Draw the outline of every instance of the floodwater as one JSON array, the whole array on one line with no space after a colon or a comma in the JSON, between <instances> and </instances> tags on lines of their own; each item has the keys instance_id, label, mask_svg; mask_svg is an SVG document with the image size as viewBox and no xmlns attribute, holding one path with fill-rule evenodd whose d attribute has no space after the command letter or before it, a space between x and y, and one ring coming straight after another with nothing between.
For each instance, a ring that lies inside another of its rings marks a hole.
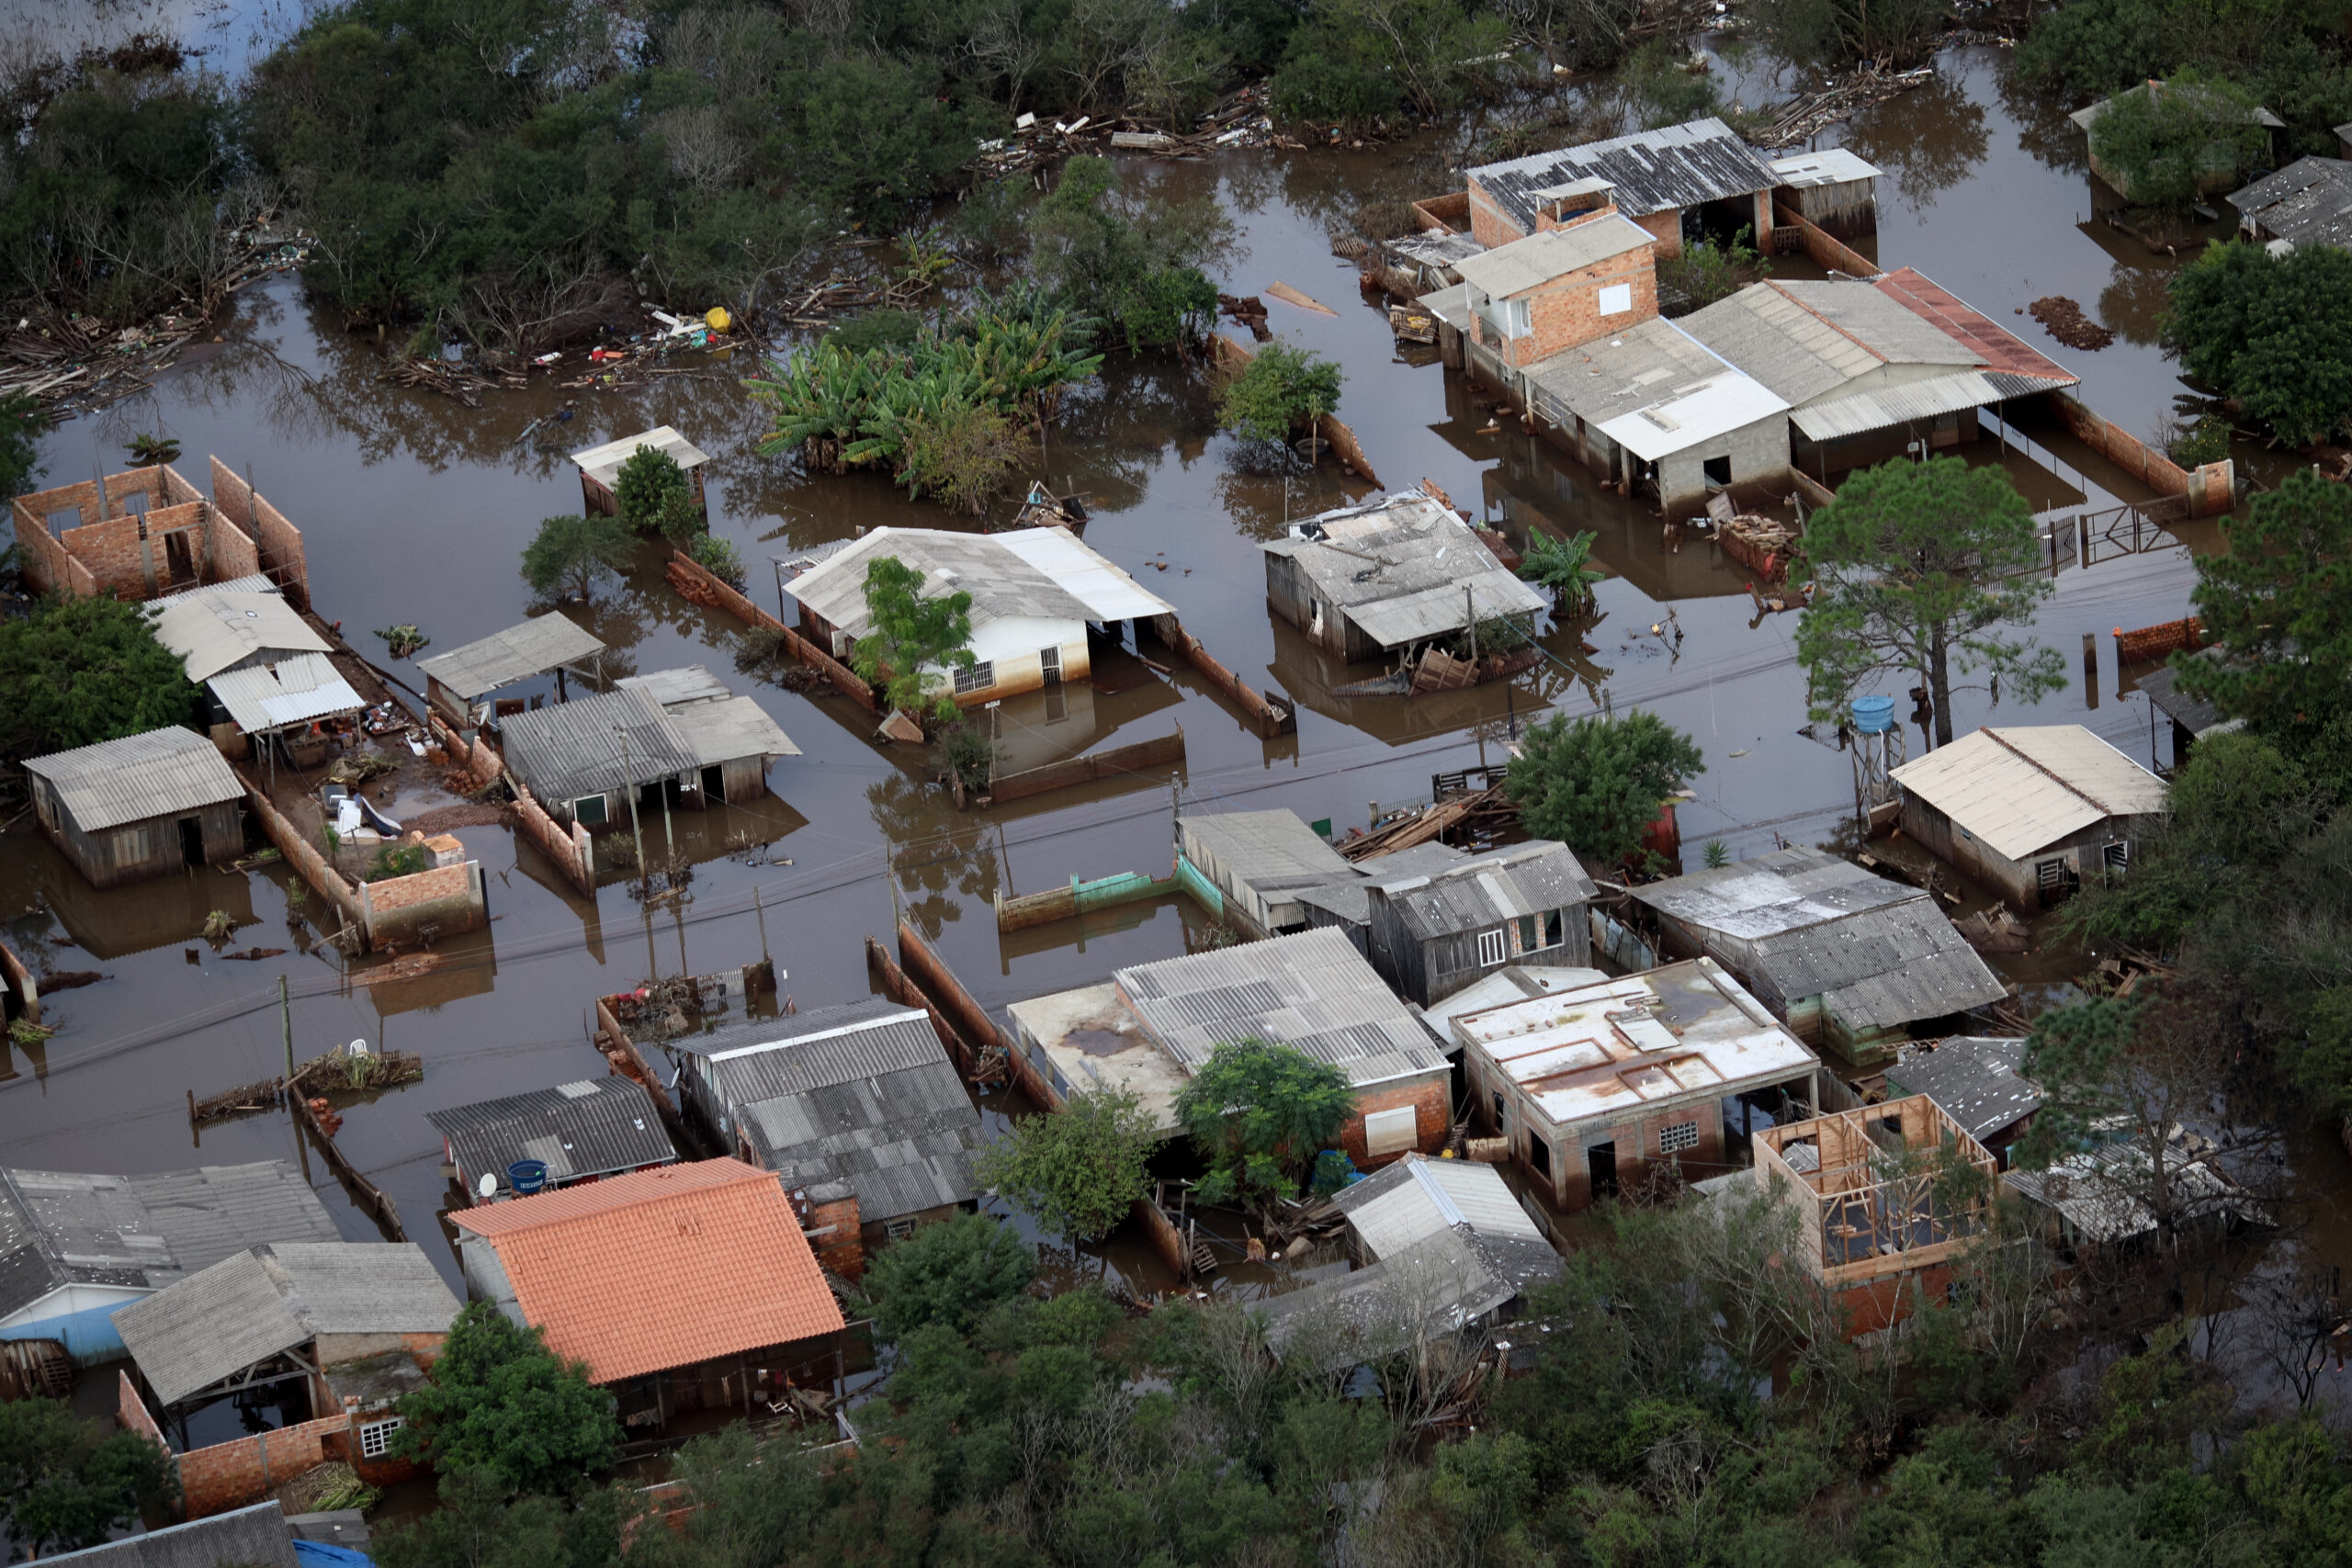
<instances>
[{"instance_id":1,"label":"floodwater","mask_svg":"<svg viewBox=\"0 0 2352 1568\"><path fill-rule=\"evenodd\" d=\"M1098 749L1184 730L1183 768L1029 799L996 812L957 812L921 756L873 743L868 716L843 702L760 685L755 694L804 750L773 768L771 802L653 822L698 863L684 901L649 914L617 880L582 899L500 828L459 831L490 876L491 930L443 944L440 968L423 978L355 987L289 897L283 869L91 891L23 825L0 840L0 911L9 941L40 967L105 976L52 1001L53 1040L8 1057L0 1085L0 1148L19 1167L136 1171L305 1154L282 1115L189 1131L186 1099L270 1076L284 1063L276 982L288 976L297 1055L356 1039L424 1058L424 1081L349 1110L338 1143L381 1186L454 1283L455 1261L431 1234L447 1198L426 1111L603 1073L588 1038L592 999L656 974L710 973L771 954L802 1010L865 996L864 941L907 917L989 1008L1185 951L1186 908L1163 902L1000 939L992 899L1120 871L1165 874L1177 809L1287 807L1346 831L1383 805L1427 797L1430 773L1498 760L1515 728L1542 713L1648 706L1696 737L1708 762L1681 817L1688 843L1721 839L1736 856L1832 836L1853 796L1849 758L1808 736L1791 616L1756 614L1740 570L1699 539L1668 554L1657 529L1544 446L1490 421L1459 379L1399 350L1327 243L1327 226L1362 200L1430 194L1457 183L1434 141L1379 149L1235 152L1198 164L1126 164L1126 178L1222 199L1242 235L1219 286L1246 295L1281 279L1331 306L1328 317L1272 302L1277 331L1343 363L1345 416L1388 487L1431 481L1510 529L1600 532L1600 622L1551 636L1552 660L1519 683L1416 701L1330 697L1350 678L1266 615L1260 543L1294 516L1355 494L1334 468L1288 478L1254 472L1213 424L1209 392L1194 366L1117 361L1069 400L1039 470L1092 497L1086 540L1164 597L1241 677L1300 701L1298 734L1265 741L1189 673L1088 703L1010 702L1002 711L1007 757ZM134 433L177 437L192 477L217 453L303 529L315 604L381 663L370 628L413 621L444 650L515 623L532 607L515 561L540 518L580 507L568 450L669 423L707 451L713 527L738 546L763 603L792 552L876 525L962 526L872 476L811 477L752 452L763 421L738 384L752 357L685 356L649 389L488 393L481 409L379 383L380 345L345 333L287 276L247 292L233 321L141 399L51 433L41 449L51 484L118 469ZM1883 167L1879 254L1922 269L2076 370L2094 408L2145 434L2180 389L2152 338L2167 259L2089 220L2092 190L2055 114L2010 94L1997 51L1948 52L1939 82L1867 112L1841 138ZM2107 633L2186 615L2190 549L2213 546L2206 526L2183 545L2062 570L2036 634L2065 653L2076 683L2027 712L1965 694L1956 723L2076 721L2148 757L2146 704L2122 688ZM608 644L615 671L702 663L733 678L727 618L680 601L649 559L577 615ZM2077 511L2143 494L2069 443L2038 434L2008 460L2039 499ZM2016 310L2051 292L2075 297L2120 333L2102 353L2061 350ZM1048 1246L1053 1269L1154 1291L1168 1283L1142 1247L1122 1239L1081 1256ZM373 791L394 818L448 802L420 767ZM210 909L241 922L229 949L285 948L280 957L232 961L198 937ZM311 1168L347 1235L372 1235L311 1153ZM2343 1156L2324 1142L2308 1152L2310 1186L2342 1189ZM984 1103L992 1124L1023 1111L1000 1096ZM578 417L529 433L574 397Z\"/></svg>"}]
</instances>

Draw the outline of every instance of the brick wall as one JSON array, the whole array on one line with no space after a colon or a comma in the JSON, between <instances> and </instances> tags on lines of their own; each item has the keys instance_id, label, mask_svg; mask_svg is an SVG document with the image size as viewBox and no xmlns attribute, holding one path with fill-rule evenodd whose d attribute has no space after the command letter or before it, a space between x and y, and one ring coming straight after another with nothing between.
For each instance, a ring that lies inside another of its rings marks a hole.
<instances>
[{"instance_id":1,"label":"brick wall","mask_svg":"<svg viewBox=\"0 0 2352 1568\"><path fill-rule=\"evenodd\" d=\"M15 503L18 516L32 516L46 531L49 518L56 513L71 510L78 513L81 524L99 522L106 515L97 485L93 481L83 481L33 493L17 499Z\"/></svg>"},{"instance_id":2,"label":"brick wall","mask_svg":"<svg viewBox=\"0 0 2352 1568\"><path fill-rule=\"evenodd\" d=\"M210 543L211 576L215 581L228 581L261 573L261 565L257 547L246 532L227 519L218 507L209 509Z\"/></svg>"},{"instance_id":3,"label":"brick wall","mask_svg":"<svg viewBox=\"0 0 2352 1568\"><path fill-rule=\"evenodd\" d=\"M1655 254L1657 258L1668 258L1681 255L1681 209L1674 208L1630 220L1651 235L1656 242Z\"/></svg>"},{"instance_id":4,"label":"brick wall","mask_svg":"<svg viewBox=\"0 0 2352 1568\"><path fill-rule=\"evenodd\" d=\"M118 1371L117 1422L124 1429L143 1435L168 1451L168 1444L126 1371Z\"/></svg>"},{"instance_id":5,"label":"brick wall","mask_svg":"<svg viewBox=\"0 0 2352 1568\"><path fill-rule=\"evenodd\" d=\"M67 586L70 575L70 558L48 529L45 521L27 509L20 500L14 509L16 536L22 559L21 572L28 583L41 593L56 592Z\"/></svg>"},{"instance_id":6,"label":"brick wall","mask_svg":"<svg viewBox=\"0 0 2352 1568\"><path fill-rule=\"evenodd\" d=\"M328 1443L347 1432L348 1417L339 1414L184 1453L178 1457L183 1517L191 1520L261 1502L277 1488L332 1457Z\"/></svg>"},{"instance_id":7,"label":"brick wall","mask_svg":"<svg viewBox=\"0 0 2352 1568\"><path fill-rule=\"evenodd\" d=\"M470 861L360 886L358 896L366 933L371 947L390 942L417 940L424 926L437 927L436 935L444 936L481 928L488 923L484 883L479 861Z\"/></svg>"},{"instance_id":8,"label":"brick wall","mask_svg":"<svg viewBox=\"0 0 2352 1568\"><path fill-rule=\"evenodd\" d=\"M249 536L254 532L253 491L246 482L217 457L209 457L209 476L215 506Z\"/></svg>"},{"instance_id":9,"label":"brick wall","mask_svg":"<svg viewBox=\"0 0 2352 1568\"><path fill-rule=\"evenodd\" d=\"M1397 1157L1395 1154L1374 1156L1368 1154L1364 1120L1367 1114L1409 1105L1416 1110L1416 1146L1422 1154L1433 1154L1442 1147L1451 1127L1450 1074L1437 1074L1426 1077L1372 1087L1357 1092L1350 1116L1339 1135L1339 1145L1359 1169L1377 1168Z\"/></svg>"},{"instance_id":10,"label":"brick wall","mask_svg":"<svg viewBox=\"0 0 2352 1568\"><path fill-rule=\"evenodd\" d=\"M263 570L269 574L290 602L300 609L311 609L308 589L307 568L301 533L261 495L253 495L255 522L254 535Z\"/></svg>"},{"instance_id":11,"label":"brick wall","mask_svg":"<svg viewBox=\"0 0 2352 1568\"><path fill-rule=\"evenodd\" d=\"M141 520L134 515L110 517L66 530L60 538L67 553L88 570L96 592L136 600L147 598L149 588Z\"/></svg>"},{"instance_id":12,"label":"brick wall","mask_svg":"<svg viewBox=\"0 0 2352 1568\"><path fill-rule=\"evenodd\" d=\"M1515 220L1506 215L1476 178L1466 180L1471 233L1483 245L1490 249L1526 237Z\"/></svg>"},{"instance_id":13,"label":"brick wall","mask_svg":"<svg viewBox=\"0 0 2352 1568\"><path fill-rule=\"evenodd\" d=\"M1555 1201L1570 1213L1589 1206L1592 1200L1588 1148L1605 1144L1614 1146L1616 1180L1621 1192L1633 1190L1649 1179L1657 1166L1679 1163L1690 1181L1721 1174L1725 1163L1719 1101L1669 1109L1634 1122L1580 1129L1578 1137L1563 1138L1552 1146ZM1660 1152L1659 1135L1667 1126L1696 1120L1700 1137L1696 1146L1670 1156ZM1514 1140L1514 1156L1541 1179L1527 1162L1524 1137Z\"/></svg>"},{"instance_id":14,"label":"brick wall","mask_svg":"<svg viewBox=\"0 0 2352 1568\"><path fill-rule=\"evenodd\" d=\"M311 886L333 904L343 919L365 935L365 916L350 885L292 825L256 787L245 784L248 803L265 832Z\"/></svg>"},{"instance_id":15,"label":"brick wall","mask_svg":"<svg viewBox=\"0 0 2352 1568\"><path fill-rule=\"evenodd\" d=\"M853 1282L862 1279L865 1264L860 1206L854 1193L843 1197L811 1204L803 1221L803 1231L812 1233L808 1239L821 1268Z\"/></svg>"}]
</instances>

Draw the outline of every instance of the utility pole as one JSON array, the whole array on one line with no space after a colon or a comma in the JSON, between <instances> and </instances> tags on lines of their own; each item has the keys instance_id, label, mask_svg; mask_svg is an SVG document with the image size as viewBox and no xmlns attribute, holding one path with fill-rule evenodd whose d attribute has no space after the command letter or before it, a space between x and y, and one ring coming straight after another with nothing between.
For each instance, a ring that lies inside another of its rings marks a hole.
<instances>
[{"instance_id":1,"label":"utility pole","mask_svg":"<svg viewBox=\"0 0 2352 1568\"><path fill-rule=\"evenodd\" d=\"M620 737L624 759L625 786L628 792L639 875L641 882L646 874L640 826L638 806L638 789L633 778L633 771L626 731L622 727L614 726L615 733Z\"/></svg>"},{"instance_id":2,"label":"utility pole","mask_svg":"<svg viewBox=\"0 0 2352 1568\"><path fill-rule=\"evenodd\" d=\"M294 1053L291 1030L289 992L288 977L282 974L277 978L286 1066L285 1090L289 1097L295 1092L293 1081L295 1070Z\"/></svg>"}]
</instances>

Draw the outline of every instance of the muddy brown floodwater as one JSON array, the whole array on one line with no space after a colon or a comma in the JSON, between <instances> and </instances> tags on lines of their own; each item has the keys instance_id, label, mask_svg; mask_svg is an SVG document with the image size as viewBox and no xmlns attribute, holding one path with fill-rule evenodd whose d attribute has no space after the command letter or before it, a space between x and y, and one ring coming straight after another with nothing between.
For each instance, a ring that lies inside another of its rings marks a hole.
<instances>
[{"instance_id":1,"label":"muddy brown floodwater","mask_svg":"<svg viewBox=\"0 0 2352 1568\"><path fill-rule=\"evenodd\" d=\"M1236 153L1196 164L1126 164L1126 178L1223 200L1243 239L1219 286L1247 295L1281 279L1335 308L1330 317L1272 302L1276 330L1345 366L1345 414L1388 486L1432 481L1510 530L1599 531L1600 622L1548 639L1555 659L1518 684L1420 700L1332 698L1343 672L1267 616L1259 542L1348 493L1335 470L1285 479L1247 471L1193 366L1118 361L1069 401L1042 468L1093 498L1086 540L1178 606L1187 626L1243 676L1301 702L1298 734L1263 741L1188 673L1048 710L1041 697L1005 705L1004 748L1025 758L1185 732L1184 770L1040 796L992 813L957 812L916 755L873 745L859 709L763 685L755 694L804 750L774 767L771 801L673 820L698 864L686 903L649 916L617 883L582 899L497 826L458 829L488 871L492 922L421 979L353 988L290 904L283 870L91 891L22 826L0 840L0 910L10 940L46 966L106 976L55 998L48 1045L9 1056L0 1086L0 1146L12 1166L131 1171L299 1154L284 1117L257 1117L190 1134L184 1098L270 1076L282 1061L275 984L288 975L300 1055L356 1038L424 1057L424 1081L350 1110L338 1142L386 1190L454 1283L455 1260L430 1235L446 1196L426 1111L603 1072L587 1035L592 998L658 974L714 971L760 958L764 942L802 1009L865 994L862 943L904 911L989 1008L1183 951L1182 909L1145 905L1000 940L991 900L1084 876L1167 869L1175 808L1283 807L1348 829L1382 803L1426 797L1431 773L1498 757L1511 730L1541 713L1648 706L1695 736L1708 761L1682 821L1691 845L1720 838L1735 855L1833 837L1852 796L1848 758L1808 736L1790 615L1756 615L1740 569L1701 541L1666 554L1657 530L1538 441L1497 430L1460 380L1399 349L1327 242L1327 225L1360 202L1459 186L1429 143L1355 151ZM41 450L51 484L117 469L135 432L177 437L195 470L218 453L303 529L315 604L373 657L372 627L413 621L444 650L514 623L530 606L515 561L540 518L580 506L566 451L666 422L710 453L711 516L748 563L754 598L776 600L775 558L875 525L954 526L873 476L815 478L752 455L761 413L738 385L750 356L677 361L698 369L639 392L580 392L578 418L526 434L570 396L543 382L471 408L378 382L379 349L311 310L290 276L247 292L232 322L138 400L51 433ZM2056 108L2011 91L1999 51L1948 51L1939 80L1828 132L1882 165L1880 255L1920 268L2078 372L2091 405L2143 434L2184 391L2153 338L2168 258L2097 223L2078 145ZM2141 758L2152 742L2147 705L2122 688L2108 631L2182 616L2203 526L2166 548L2061 570L2036 634L2065 654L2077 683L2027 712L1965 695L1957 723L2081 721ZM702 662L731 677L730 623L675 596L650 559L582 616L635 670ZM2058 515L2144 494L2070 443L2039 433L2002 460ZM2020 310L2047 294L2070 295L2119 335L2098 354L2058 349ZM1166 1284L1142 1247L1118 1239L1081 1257L1047 1247L1056 1271ZM378 791L394 818L450 803L415 769ZM281 957L229 961L198 937L212 908L243 922L231 948L285 947ZM2323 1140L2298 1151L2312 1190L2343 1190L2343 1154ZM312 1157L312 1172L348 1235L373 1234ZM1026 1111L998 1096L982 1101L993 1125ZM2342 1259L2345 1232L2331 1216L2320 1252ZM2096 675L2082 674L2085 636L2101 649ZM1651 636L1671 609L1682 640ZM1760 96L1763 71L1734 76Z\"/></svg>"}]
</instances>

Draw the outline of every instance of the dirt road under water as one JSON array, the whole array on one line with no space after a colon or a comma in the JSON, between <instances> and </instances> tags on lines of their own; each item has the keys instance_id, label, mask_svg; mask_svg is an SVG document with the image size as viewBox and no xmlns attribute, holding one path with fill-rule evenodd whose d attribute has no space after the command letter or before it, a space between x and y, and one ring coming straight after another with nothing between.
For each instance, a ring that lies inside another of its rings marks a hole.
<instances>
[{"instance_id":1,"label":"dirt road under water","mask_svg":"<svg viewBox=\"0 0 2352 1568\"><path fill-rule=\"evenodd\" d=\"M1328 697L1345 678L1266 615L1260 541L1348 492L1335 469L1286 481L1245 471L1194 367L1118 362L1070 400L1041 467L1093 498L1087 541L1179 607L1186 625L1242 675L1302 701L1297 736L1263 741L1188 674L1114 697L1005 705L1007 750L1096 749L1184 729L1185 769L1039 797L992 813L957 813L918 757L872 744L860 709L763 685L756 695L805 752L774 767L769 803L673 819L699 862L687 903L648 916L616 883L592 903L567 891L501 828L459 830L490 875L491 931L443 945L440 969L413 980L354 988L291 909L282 870L93 892L23 828L0 839L0 908L11 942L53 967L107 976L54 1001L55 1039L11 1057L0 1090L0 1143L9 1165L83 1170L153 1169L298 1154L287 1120L262 1116L190 1135L184 1098L267 1077L283 1061L275 982L290 976L298 1055L356 1038L424 1057L424 1081L349 1111L339 1141L427 1242L446 1194L426 1111L603 1073L586 1033L591 999L656 973L711 972L761 957L764 942L803 1010L865 994L862 943L905 910L987 1005L1103 978L1114 966L1182 952L1182 911L1150 907L999 941L990 901L1085 875L1168 869L1173 808L1288 807L1346 830L1379 803L1427 796L1430 773L1478 762L1537 712L1649 706L1697 737L1709 762L1682 820L1690 843L1721 838L1736 855L1829 836L1851 798L1849 760L1808 736L1790 615L1756 616L1742 570L1700 541L1666 555L1657 530L1542 444L1502 429L1439 367L1401 359L1382 315L1360 304L1352 267L1329 254L1326 225L1365 198L1430 194L1452 182L1442 154L1418 145L1125 165L1128 178L1219 196L1243 234L1221 287L1252 294L1281 279L1334 307L1332 317L1272 303L1276 329L1345 365L1344 414L1392 489L1430 479L1513 529L1599 530L1603 620L1521 685L1412 702ZM752 454L761 413L738 385L751 360L709 358L643 392L492 393L481 410L379 383L379 348L311 310L290 276L248 293L226 332L136 401L52 432L41 448L51 484L117 469L133 433L176 436L198 474L209 453L238 468L304 532L316 604L371 657L383 652L367 628L413 621L444 650L520 620L529 603L514 562L540 517L579 509L578 481L562 452L665 423L709 451L713 526L739 547L758 600L775 598L775 559L876 525L950 526L874 477L813 478ZM2076 370L2093 407L2144 434L2179 389L2152 335L2167 259L2099 225L2064 118L2008 94L1997 51L1950 52L1940 80L1828 132L1882 165L1880 255L1917 266ZM2145 759L2151 734L2145 703L2120 692L2107 632L2183 615L2202 528L2186 545L2062 571L2037 633L2066 654L2077 684L2026 712L1966 696L1957 723L2081 721ZM577 615L639 671L701 662L733 679L727 619L680 601L650 563ZM2100 466L2061 443L2020 473L2038 498L2075 510L2110 504ZM2096 355L2057 349L2019 309L2050 293L2072 295L2120 334ZM211 908L250 922L228 946L287 947L281 958L232 962L198 937ZM1140 1247L1118 1241L1068 1268L1164 1284ZM391 816L448 803L421 769L389 786ZM349 1235L372 1234L311 1156L311 1168ZM528 434L574 395L579 417ZM2101 649L2097 676L2080 674L2086 634ZM1647 633L1672 610L1681 642Z\"/></svg>"}]
</instances>

